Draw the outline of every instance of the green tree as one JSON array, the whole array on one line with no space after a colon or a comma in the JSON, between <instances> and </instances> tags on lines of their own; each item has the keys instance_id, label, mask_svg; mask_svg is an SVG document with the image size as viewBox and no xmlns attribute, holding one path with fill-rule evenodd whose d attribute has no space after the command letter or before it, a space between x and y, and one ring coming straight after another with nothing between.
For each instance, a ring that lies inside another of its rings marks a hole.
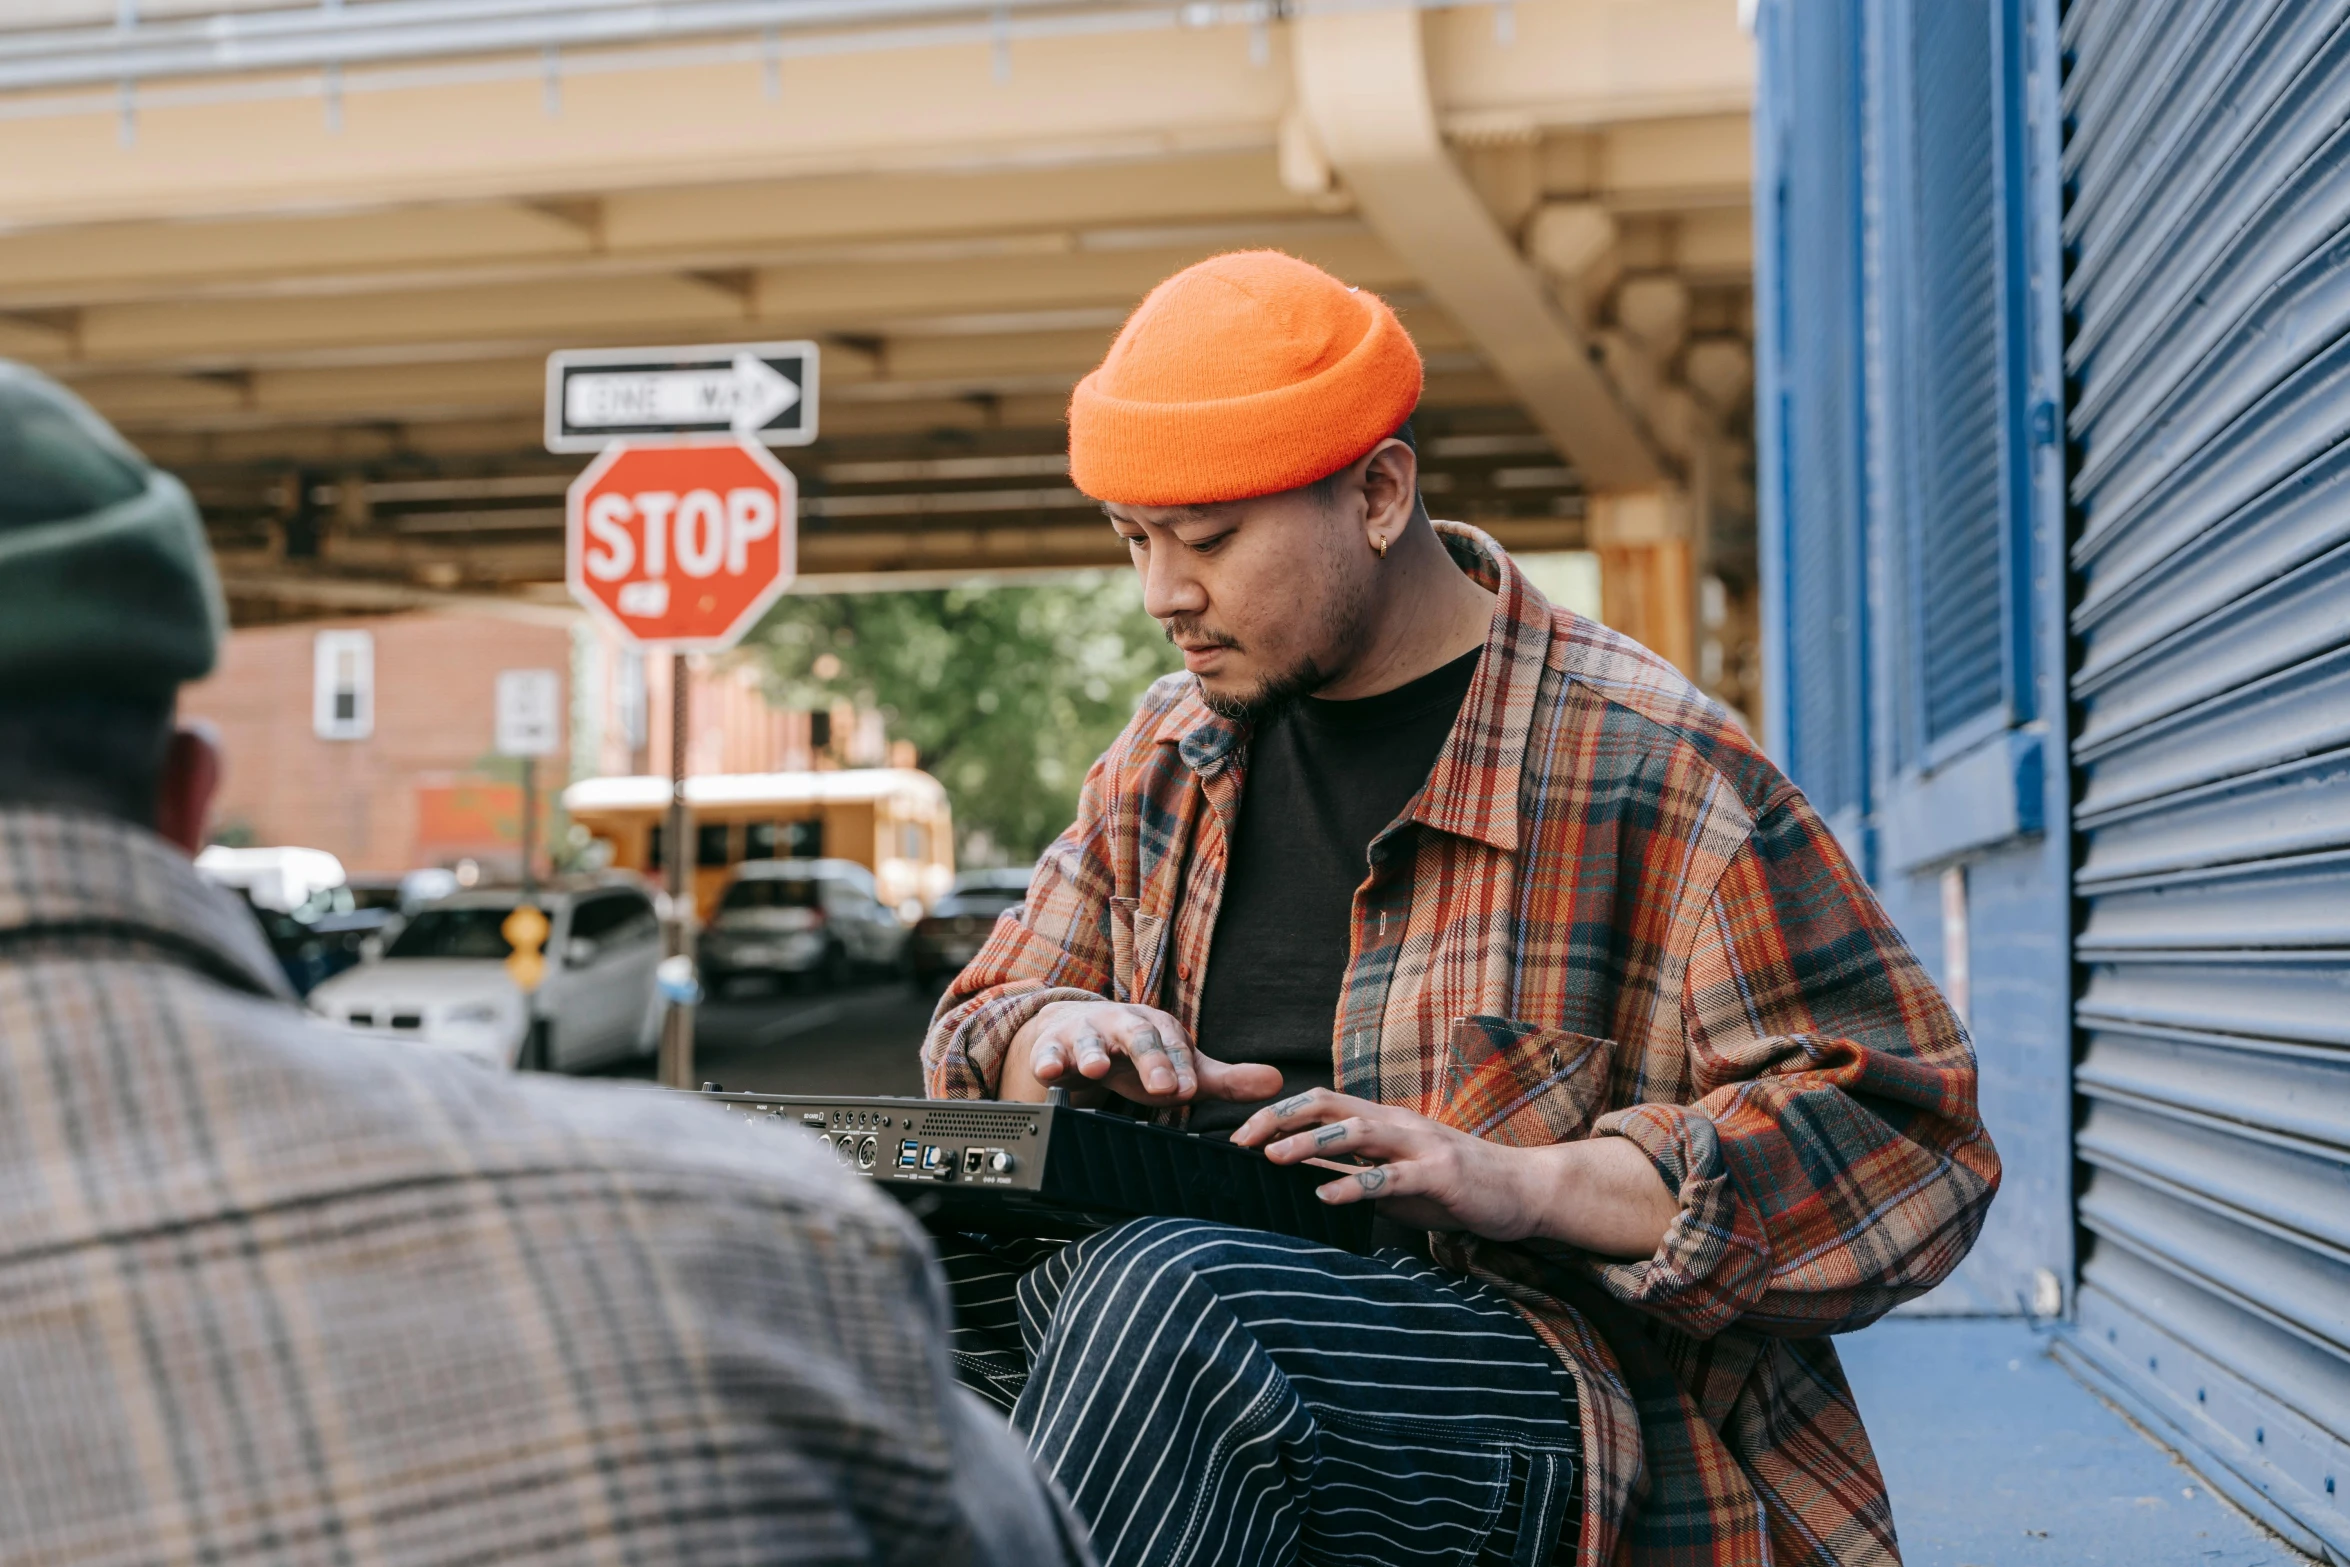
<instances>
[{"instance_id":1,"label":"green tree","mask_svg":"<svg viewBox=\"0 0 2350 1567\"><path fill-rule=\"evenodd\" d=\"M919 766L938 777L948 791L967 858L989 848L1017 860L1037 853L1071 822L1084 772L1126 723L1146 685L1181 662L1141 605L1139 585L1131 574L1102 572L1055 584L792 597L782 600L745 644L746 655L762 661L772 695L794 707L822 707L843 699L881 711L891 737L913 742Z\"/></svg>"}]
</instances>

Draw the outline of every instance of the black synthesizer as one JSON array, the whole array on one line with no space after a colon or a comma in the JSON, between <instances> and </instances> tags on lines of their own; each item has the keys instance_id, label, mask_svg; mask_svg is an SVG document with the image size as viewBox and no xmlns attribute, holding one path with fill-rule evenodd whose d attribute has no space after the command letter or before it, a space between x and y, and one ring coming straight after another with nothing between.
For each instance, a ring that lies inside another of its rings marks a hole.
<instances>
[{"instance_id":1,"label":"black synthesizer","mask_svg":"<svg viewBox=\"0 0 2350 1567\"><path fill-rule=\"evenodd\" d=\"M703 1095L755 1121L794 1127L825 1141L841 1164L871 1176L932 1227L1002 1234L1073 1235L1144 1216L1187 1217L1277 1232L1359 1252L1371 1251L1371 1204L1328 1207L1314 1193L1332 1172L1312 1167L1274 1165L1259 1152L1120 1116L1058 1104L904 1098L771 1095L723 1092L712 1086Z\"/></svg>"}]
</instances>

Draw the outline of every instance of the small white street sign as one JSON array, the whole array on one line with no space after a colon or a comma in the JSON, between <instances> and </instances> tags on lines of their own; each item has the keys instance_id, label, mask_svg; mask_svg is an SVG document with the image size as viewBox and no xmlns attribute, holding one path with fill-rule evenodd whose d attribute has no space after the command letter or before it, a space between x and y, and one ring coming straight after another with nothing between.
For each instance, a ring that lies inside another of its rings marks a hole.
<instances>
[{"instance_id":1,"label":"small white street sign","mask_svg":"<svg viewBox=\"0 0 2350 1567\"><path fill-rule=\"evenodd\" d=\"M504 756L531 757L551 755L556 751L560 724L561 681L557 670L504 670L497 675L495 751Z\"/></svg>"},{"instance_id":2,"label":"small white street sign","mask_svg":"<svg viewBox=\"0 0 2350 1567\"><path fill-rule=\"evenodd\" d=\"M806 444L816 436L818 348L812 341L560 352L548 358L545 445L553 453L597 451L621 441L731 434L772 446Z\"/></svg>"}]
</instances>

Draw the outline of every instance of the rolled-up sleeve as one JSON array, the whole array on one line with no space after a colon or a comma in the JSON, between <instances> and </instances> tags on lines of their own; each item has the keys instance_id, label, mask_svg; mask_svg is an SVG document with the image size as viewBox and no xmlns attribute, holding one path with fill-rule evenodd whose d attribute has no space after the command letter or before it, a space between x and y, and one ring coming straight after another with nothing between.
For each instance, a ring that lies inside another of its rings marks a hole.
<instances>
[{"instance_id":1,"label":"rolled-up sleeve","mask_svg":"<svg viewBox=\"0 0 2350 1567\"><path fill-rule=\"evenodd\" d=\"M1680 1196L1681 1210L1653 1258L1639 1263L1592 1264L1603 1286L1623 1300L1701 1338L1733 1326L1792 1336L1854 1329L1941 1282L1973 1244L2000 1179L1999 1161L1978 1115L1975 1053L1962 1025L1808 804L1790 794L1764 813L1709 893L1685 969L1682 1012L1694 1103L1636 1105L1600 1119L1594 1132L1631 1138Z\"/></svg>"},{"instance_id":2,"label":"rolled-up sleeve","mask_svg":"<svg viewBox=\"0 0 2350 1567\"><path fill-rule=\"evenodd\" d=\"M1116 807L1111 795L1123 740L1094 764L1082 788L1077 819L1039 860L1023 905L999 917L987 942L941 998L922 1049L926 1091L933 1098L989 1098L996 1092L1004 1057L1014 1036L1045 1006L1060 1000L1101 1000L1112 990L1114 969L1110 901L1115 886L1108 842Z\"/></svg>"}]
</instances>

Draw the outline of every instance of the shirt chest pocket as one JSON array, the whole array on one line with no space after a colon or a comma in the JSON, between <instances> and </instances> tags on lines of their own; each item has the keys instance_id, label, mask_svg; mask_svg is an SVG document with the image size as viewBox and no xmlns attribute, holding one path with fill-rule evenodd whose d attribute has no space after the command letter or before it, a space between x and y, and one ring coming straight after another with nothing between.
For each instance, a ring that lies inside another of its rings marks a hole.
<instances>
[{"instance_id":1,"label":"shirt chest pocket","mask_svg":"<svg viewBox=\"0 0 2350 1567\"><path fill-rule=\"evenodd\" d=\"M1603 1109L1610 1070L1617 1048L1613 1041L1499 1017L1472 1016L1456 1020L1447 1042L1443 1085L1444 1103L1437 1118L1461 1130L1510 1146L1541 1146L1581 1139Z\"/></svg>"}]
</instances>

